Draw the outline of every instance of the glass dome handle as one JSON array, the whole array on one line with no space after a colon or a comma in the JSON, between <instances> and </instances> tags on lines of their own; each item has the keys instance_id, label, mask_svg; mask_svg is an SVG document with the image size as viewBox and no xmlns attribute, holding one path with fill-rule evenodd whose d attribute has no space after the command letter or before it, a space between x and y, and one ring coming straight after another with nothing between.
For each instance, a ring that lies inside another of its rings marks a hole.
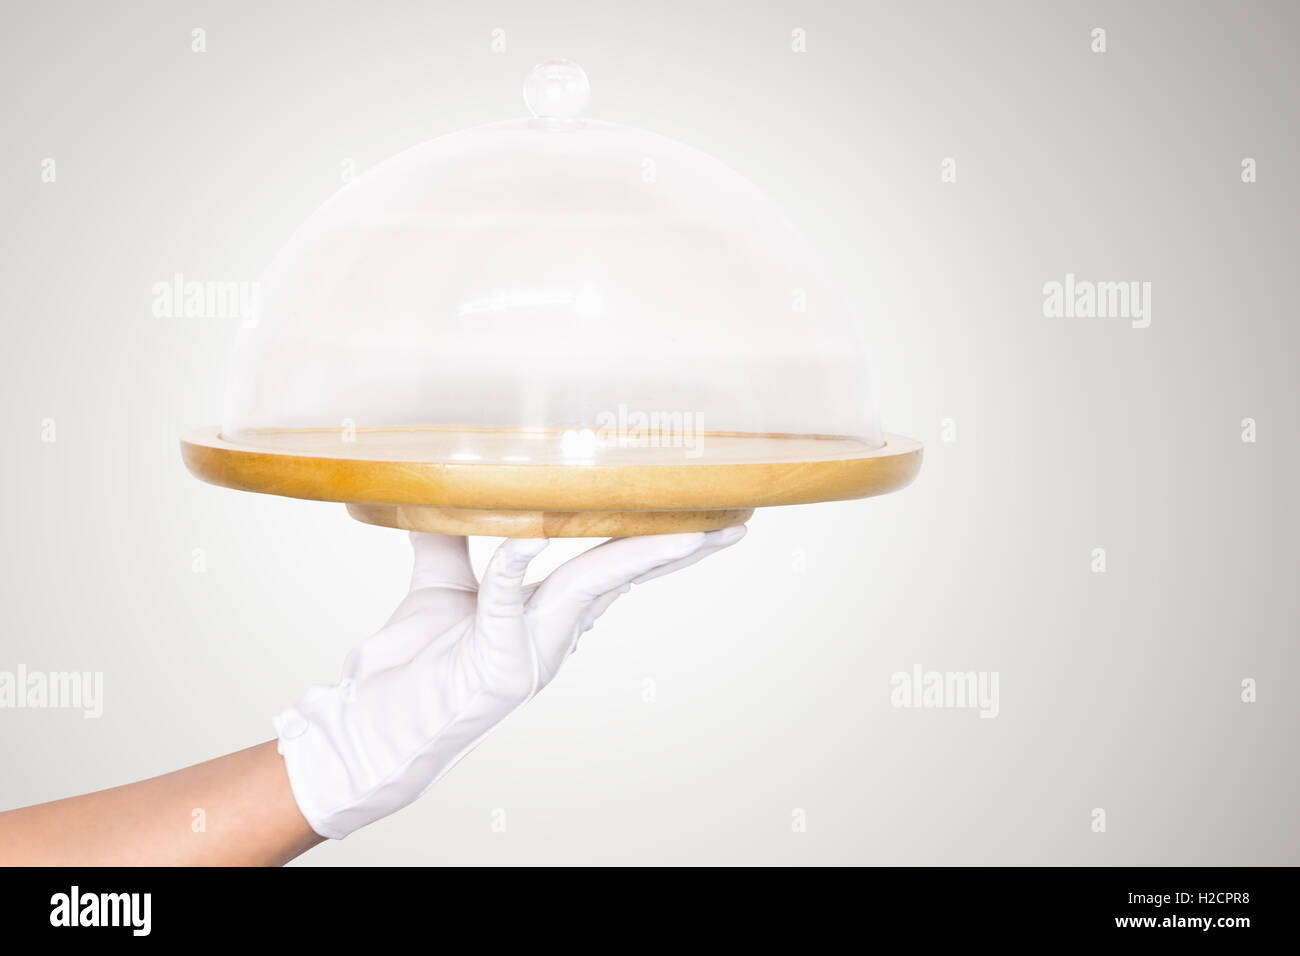
<instances>
[{"instance_id":1,"label":"glass dome handle","mask_svg":"<svg viewBox=\"0 0 1300 956\"><path fill-rule=\"evenodd\" d=\"M590 89L588 78L580 66L566 59L557 58L547 60L534 67L524 83L524 100L535 118L551 120L571 120L579 117L587 105Z\"/></svg>"}]
</instances>

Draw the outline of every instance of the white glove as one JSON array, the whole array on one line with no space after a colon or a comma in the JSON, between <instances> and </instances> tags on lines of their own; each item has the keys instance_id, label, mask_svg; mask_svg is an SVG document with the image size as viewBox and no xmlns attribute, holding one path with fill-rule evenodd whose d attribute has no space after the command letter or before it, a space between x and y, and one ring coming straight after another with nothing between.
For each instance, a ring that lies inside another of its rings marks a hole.
<instances>
[{"instance_id":1,"label":"white glove","mask_svg":"<svg viewBox=\"0 0 1300 956\"><path fill-rule=\"evenodd\" d=\"M633 585L686 566L738 541L747 530L742 526L711 532L612 539L568 561L538 585L524 586L523 579L530 561L547 546L547 539L507 539L492 556L480 585L475 581L465 537L411 533L415 559L410 591L384 627L353 650L345 663L343 681L332 687L316 686L274 721L294 797L307 822L322 836L338 839L413 802L507 716L549 683L583 634L613 601Z\"/></svg>"}]
</instances>

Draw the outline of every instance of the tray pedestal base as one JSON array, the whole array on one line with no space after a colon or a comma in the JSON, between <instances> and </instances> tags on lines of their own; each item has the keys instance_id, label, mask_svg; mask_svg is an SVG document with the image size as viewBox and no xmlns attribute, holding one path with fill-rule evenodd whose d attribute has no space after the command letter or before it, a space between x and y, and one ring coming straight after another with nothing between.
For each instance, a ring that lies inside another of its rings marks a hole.
<instances>
[{"instance_id":1,"label":"tray pedestal base","mask_svg":"<svg viewBox=\"0 0 1300 956\"><path fill-rule=\"evenodd\" d=\"M453 535L472 535L519 538L616 537L716 530L741 524L752 516L753 509L654 511L586 511L578 512L487 510L359 503L347 503L347 510L353 518L364 523L407 530Z\"/></svg>"}]
</instances>

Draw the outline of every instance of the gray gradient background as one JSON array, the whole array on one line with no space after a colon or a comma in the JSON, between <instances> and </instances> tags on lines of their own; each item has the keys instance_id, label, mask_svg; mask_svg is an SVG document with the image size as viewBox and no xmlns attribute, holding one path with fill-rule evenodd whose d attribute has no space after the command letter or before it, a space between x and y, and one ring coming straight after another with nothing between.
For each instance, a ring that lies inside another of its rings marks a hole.
<instances>
[{"instance_id":1,"label":"gray gradient background","mask_svg":"<svg viewBox=\"0 0 1300 956\"><path fill-rule=\"evenodd\" d=\"M1296 550L1296 251L1300 17L1292 4L330 3L6 3L0 14L0 258L5 358L0 383L0 669L103 670L106 702L99 722L65 711L0 710L0 808L28 804L157 774L270 738L270 717L314 682L335 680L348 646L380 625L405 591L409 552L402 534L353 523L338 506L240 494L194 481L179 462L177 435L219 418L223 365L237 320L153 318L150 286L171 278L252 281L306 215L336 189L347 157L361 170L430 135L522 114L521 80L545 56L576 58L593 80L592 114L677 137L730 163L788 209L861 303L885 427L926 441L926 465L913 488L883 499L759 512L745 543L695 569L645 586L612 607L558 680L409 810L305 856L303 863L1300 863ZM888 678L914 666L1001 673L1001 715L893 709ZM1153 282L1153 322L1043 318L1041 286L1065 276ZM543 571L586 543L559 542L540 561ZM190 28L207 29L208 53L190 52ZM1090 53L1090 30L1107 29L1109 52ZM940 161L957 158L958 183L939 182ZM1090 573L1092 548L1107 548L1108 573ZM1090 832L1091 808L1107 809L1108 833ZM1239 181L1245 156L1258 160L1258 184ZM1259 421L1256 445L1239 440L1245 416ZM1239 701L1244 677L1258 680L1258 703ZM57 183L40 182L42 158L57 159ZM206 549L207 574L191 573L192 548ZM57 419L58 442L39 441L45 417ZM807 30L807 53L790 52L793 28ZM489 52L493 28L506 30L507 53ZM807 811L807 833L791 832L793 809ZM939 440L943 419L956 421L957 442ZM506 810L507 832L491 831L493 809ZM472 542L478 567L496 542Z\"/></svg>"}]
</instances>

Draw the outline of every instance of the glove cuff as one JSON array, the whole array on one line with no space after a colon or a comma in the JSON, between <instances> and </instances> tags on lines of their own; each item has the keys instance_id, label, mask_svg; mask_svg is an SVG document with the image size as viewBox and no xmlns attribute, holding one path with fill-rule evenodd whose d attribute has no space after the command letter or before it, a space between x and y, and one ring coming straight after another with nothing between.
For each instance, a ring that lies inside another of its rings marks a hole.
<instances>
[{"instance_id":1,"label":"glove cuff","mask_svg":"<svg viewBox=\"0 0 1300 956\"><path fill-rule=\"evenodd\" d=\"M333 806L323 796L340 792L339 785L347 786L345 767L322 729L314 725L294 706L271 719L277 734L277 749L283 758L293 797L300 811L314 832L328 839L342 840L350 831L337 825Z\"/></svg>"},{"instance_id":2,"label":"glove cuff","mask_svg":"<svg viewBox=\"0 0 1300 956\"><path fill-rule=\"evenodd\" d=\"M347 706L338 696L338 688L314 688L299 705L287 709L272 720L278 736L278 752L283 756L294 800L313 831L326 838L340 840L347 835L412 803L480 742L484 736L514 708L499 705L468 708L378 781L367 770L366 750L353 741L343 720Z\"/></svg>"}]
</instances>

